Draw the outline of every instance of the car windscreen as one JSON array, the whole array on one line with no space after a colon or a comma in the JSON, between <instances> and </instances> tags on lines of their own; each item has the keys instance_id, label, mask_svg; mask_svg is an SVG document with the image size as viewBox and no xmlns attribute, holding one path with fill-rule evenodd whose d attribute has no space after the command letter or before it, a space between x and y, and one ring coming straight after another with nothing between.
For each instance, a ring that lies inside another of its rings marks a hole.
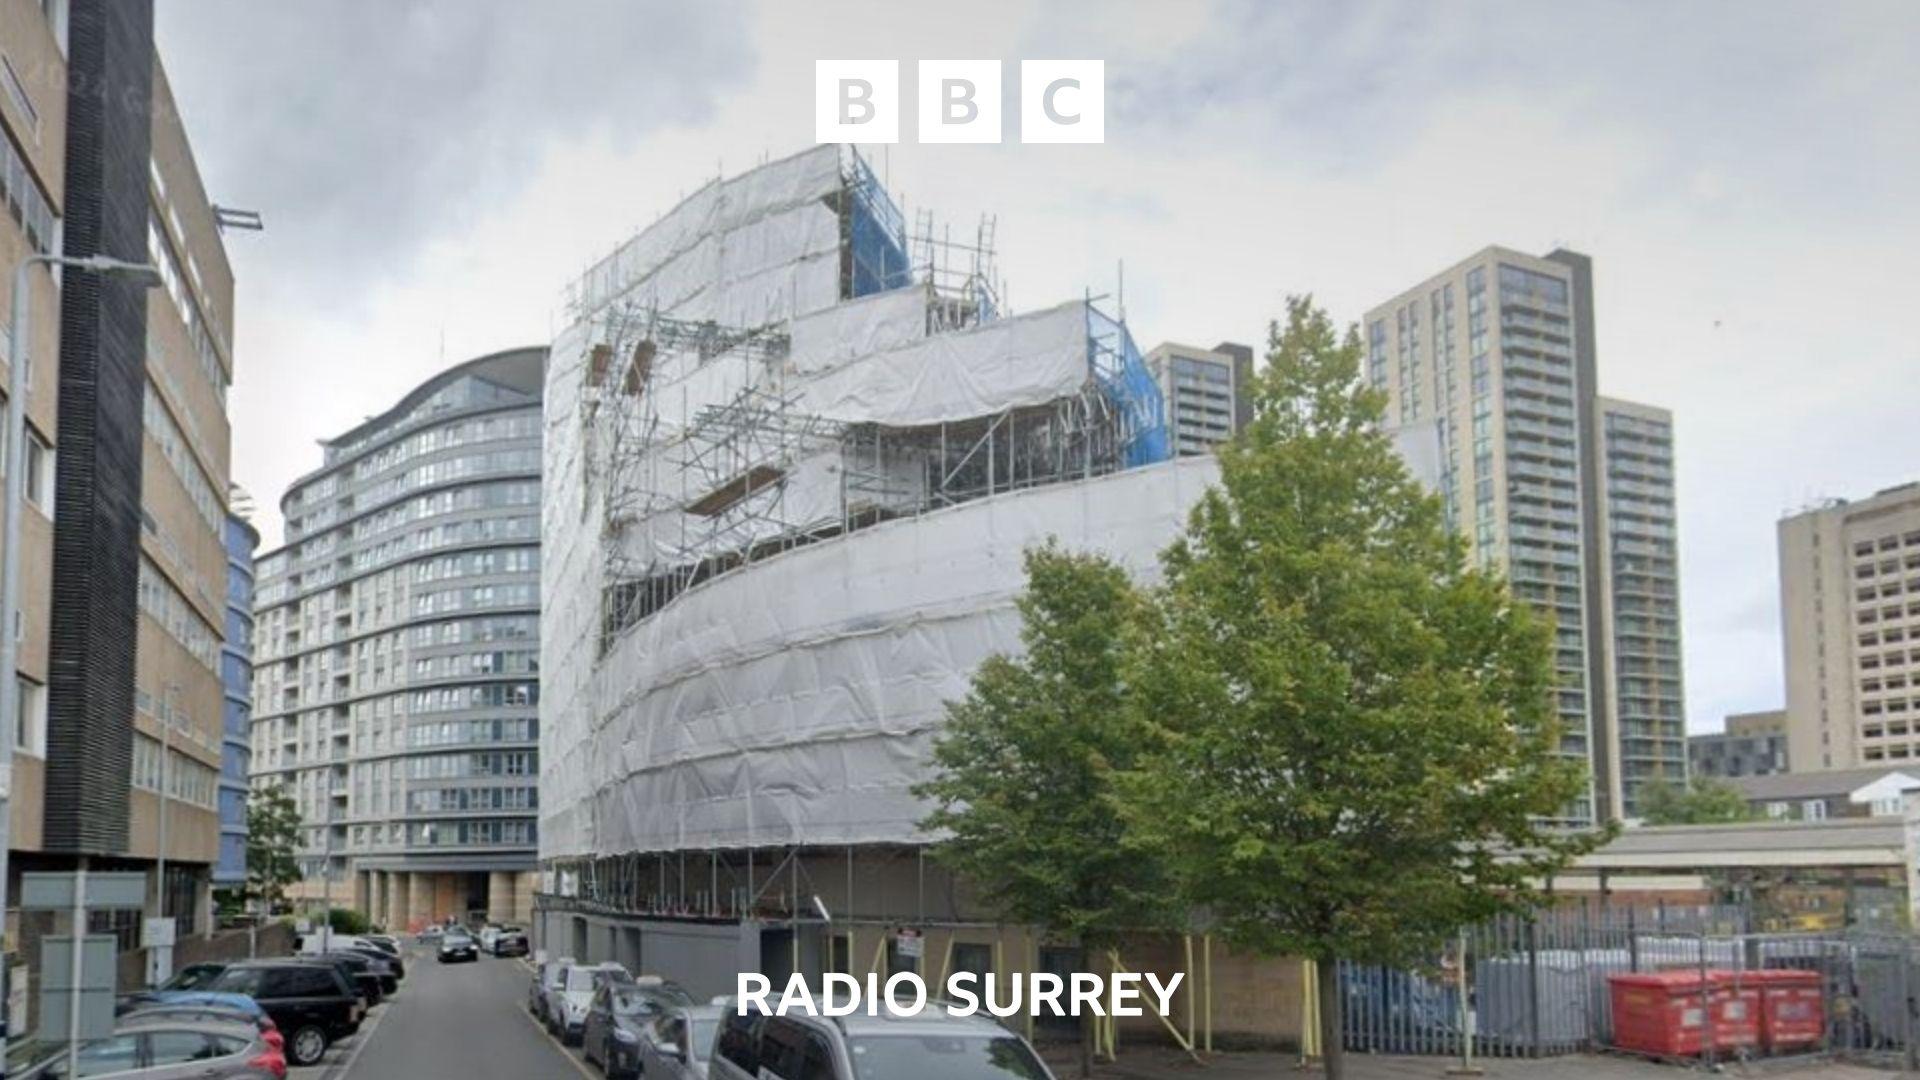
<instances>
[{"instance_id":1,"label":"car windscreen","mask_svg":"<svg viewBox=\"0 0 1920 1080\"><path fill-rule=\"evenodd\" d=\"M589 968L572 968L567 971L565 979L565 991L570 992L591 992L595 987L596 970Z\"/></svg>"},{"instance_id":2,"label":"car windscreen","mask_svg":"<svg viewBox=\"0 0 1920 1080\"><path fill-rule=\"evenodd\" d=\"M611 999L612 1010L616 1015L629 1016L648 1014L658 1011L659 1005L648 997L632 990L623 988L613 991Z\"/></svg>"},{"instance_id":3,"label":"car windscreen","mask_svg":"<svg viewBox=\"0 0 1920 1080\"><path fill-rule=\"evenodd\" d=\"M225 971L207 988L211 991L241 994L257 998L266 978L267 969L259 968L230 968Z\"/></svg>"},{"instance_id":4,"label":"car windscreen","mask_svg":"<svg viewBox=\"0 0 1920 1080\"><path fill-rule=\"evenodd\" d=\"M980 1035L953 1036L901 1035L859 1036L848 1041L856 1080L896 1080L909 1075L917 1080L1045 1080L1046 1074L1031 1052L1017 1037Z\"/></svg>"}]
</instances>

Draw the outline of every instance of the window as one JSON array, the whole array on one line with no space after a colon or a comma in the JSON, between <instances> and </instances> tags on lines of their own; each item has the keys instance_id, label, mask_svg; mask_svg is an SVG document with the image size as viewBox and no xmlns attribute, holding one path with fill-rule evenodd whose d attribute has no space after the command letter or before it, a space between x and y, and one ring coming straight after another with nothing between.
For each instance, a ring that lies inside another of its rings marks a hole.
<instances>
[{"instance_id":1,"label":"window","mask_svg":"<svg viewBox=\"0 0 1920 1080\"><path fill-rule=\"evenodd\" d=\"M1802 805L1802 816L1804 820L1813 821L1825 820L1827 813L1827 806L1825 801L1820 799L1810 799L1804 801Z\"/></svg>"},{"instance_id":2,"label":"window","mask_svg":"<svg viewBox=\"0 0 1920 1080\"><path fill-rule=\"evenodd\" d=\"M17 677L19 706L15 736L15 748L19 752L40 756L45 754L46 712L46 694L44 686L24 677Z\"/></svg>"},{"instance_id":3,"label":"window","mask_svg":"<svg viewBox=\"0 0 1920 1080\"><path fill-rule=\"evenodd\" d=\"M237 1051L226 1051L208 1035L192 1031L163 1031L152 1031L148 1035L148 1066L165 1066L215 1058Z\"/></svg>"},{"instance_id":4,"label":"window","mask_svg":"<svg viewBox=\"0 0 1920 1080\"><path fill-rule=\"evenodd\" d=\"M51 515L53 506L54 468L54 453L36 432L29 429L26 433L26 456L27 470L24 475L27 501Z\"/></svg>"}]
</instances>

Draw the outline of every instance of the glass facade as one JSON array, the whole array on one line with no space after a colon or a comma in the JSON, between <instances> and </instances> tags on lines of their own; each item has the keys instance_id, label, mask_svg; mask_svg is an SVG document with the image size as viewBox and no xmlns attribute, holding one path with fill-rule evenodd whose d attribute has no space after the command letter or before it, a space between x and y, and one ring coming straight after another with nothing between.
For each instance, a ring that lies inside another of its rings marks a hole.
<instances>
[{"instance_id":1,"label":"glass facade","mask_svg":"<svg viewBox=\"0 0 1920 1080\"><path fill-rule=\"evenodd\" d=\"M424 385L398 407L326 446L325 467L291 487L283 501L287 544L258 563L254 723L255 783L286 783L306 823L303 864L308 876L343 881L350 870L523 870L532 867L535 841L539 682L538 621L541 388L544 350L506 352L464 364Z\"/></svg>"}]
</instances>

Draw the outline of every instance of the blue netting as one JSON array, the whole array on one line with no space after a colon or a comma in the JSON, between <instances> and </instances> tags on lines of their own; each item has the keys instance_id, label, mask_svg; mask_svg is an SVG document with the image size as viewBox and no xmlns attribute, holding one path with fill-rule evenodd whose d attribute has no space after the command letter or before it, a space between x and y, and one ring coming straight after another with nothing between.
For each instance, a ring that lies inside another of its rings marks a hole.
<instances>
[{"instance_id":1,"label":"blue netting","mask_svg":"<svg viewBox=\"0 0 1920 1080\"><path fill-rule=\"evenodd\" d=\"M904 217L863 159L855 153L848 183L852 268L851 299L903 287L911 281L904 229Z\"/></svg>"},{"instance_id":2,"label":"blue netting","mask_svg":"<svg viewBox=\"0 0 1920 1080\"><path fill-rule=\"evenodd\" d=\"M1125 467L1131 468L1168 460L1171 456L1171 442L1166 428L1164 398L1126 326L1089 304L1087 308L1089 357L1093 374L1118 411L1126 418L1127 431L1123 457Z\"/></svg>"}]
</instances>

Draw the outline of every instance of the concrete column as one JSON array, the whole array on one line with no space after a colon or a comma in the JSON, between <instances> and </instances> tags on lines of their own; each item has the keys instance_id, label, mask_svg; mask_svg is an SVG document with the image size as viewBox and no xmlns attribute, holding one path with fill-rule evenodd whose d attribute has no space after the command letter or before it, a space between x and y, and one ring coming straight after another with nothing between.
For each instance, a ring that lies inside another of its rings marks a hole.
<instances>
[{"instance_id":1,"label":"concrete column","mask_svg":"<svg viewBox=\"0 0 1920 1080\"><path fill-rule=\"evenodd\" d=\"M489 872L487 904L488 920L496 922L513 921L516 917L513 911L513 875L508 872L497 872Z\"/></svg>"},{"instance_id":2,"label":"concrete column","mask_svg":"<svg viewBox=\"0 0 1920 1080\"><path fill-rule=\"evenodd\" d=\"M435 911L433 891L434 883L432 874L415 872L408 875L408 904L410 921L422 924L441 921L442 913Z\"/></svg>"},{"instance_id":3,"label":"concrete column","mask_svg":"<svg viewBox=\"0 0 1920 1080\"><path fill-rule=\"evenodd\" d=\"M407 933L410 929L411 914L409 903L407 876L399 871L385 873L388 914L389 932L396 933Z\"/></svg>"},{"instance_id":4,"label":"concrete column","mask_svg":"<svg viewBox=\"0 0 1920 1080\"><path fill-rule=\"evenodd\" d=\"M534 896L537 879L537 872L523 872L515 876L513 908L516 921L526 923L534 917Z\"/></svg>"},{"instance_id":5,"label":"concrete column","mask_svg":"<svg viewBox=\"0 0 1920 1080\"><path fill-rule=\"evenodd\" d=\"M371 872L356 870L353 873L353 882L352 907L371 918L375 917L371 901Z\"/></svg>"},{"instance_id":6,"label":"concrete column","mask_svg":"<svg viewBox=\"0 0 1920 1080\"><path fill-rule=\"evenodd\" d=\"M384 927L389 927L386 890L386 874L380 871L367 871L366 875L367 881L367 911L370 921Z\"/></svg>"}]
</instances>

